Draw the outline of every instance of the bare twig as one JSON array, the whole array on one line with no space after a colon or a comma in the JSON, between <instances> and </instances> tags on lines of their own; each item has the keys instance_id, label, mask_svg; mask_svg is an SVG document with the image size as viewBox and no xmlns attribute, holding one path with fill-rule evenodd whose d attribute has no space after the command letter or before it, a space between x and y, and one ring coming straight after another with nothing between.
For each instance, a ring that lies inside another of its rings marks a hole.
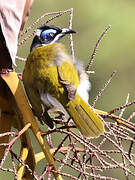
<instances>
[{"instance_id":1,"label":"bare twig","mask_svg":"<svg viewBox=\"0 0 135 180\"><path fill-rule=\"evenodd\" d=\"M11 148L18 138L20 138L21 135L28 130L28 128L32 125L29 123L27 124L26 124L24 128L20 131L17 133L15 134L17 134L8 144L8 148L7 146L6 151L0 163L0 169L2 167L5 160L8 154L11 149Z\"/></svg>"},{"instance_id":2,"label":"bare twig","mask_svg":"<svg viewBox=\"0 0 135 180\"><path fill-rule=\"evenodd\" d=\"M95 107L95 105L97 101L102 94L106 88L110 83L112 79L116 74L116 71L114 71L111 75L110 77L104 85L102 89L99 91L97 96L96 96L92 105L92 107Z\"/></svg>"},{"instance_id":3,"label":"bare twig","mask_svg":"<svg viewBox=\"0 0 135 180\"><path fill-rule=\"evenodd\" d=\"M56 15L48 19L45 23L47 23L55 19L56 18L57 18L64 14L69 12L70 13L74 10L72 8L70 9L63 11L54 12L46 13L39 18L35 21L34 22L34 23L27 28L21 35L20 37L21 37L25 34L29 32L34 26L35 28L36 23L37 24L44 18L51 15ZM21 41L18 45L19 46L23 45L25 42L34 36L36 30L34 30L34 31Z\"/></svg>"},{"instance_id":4,"label":"bare twig","mask_svg":"<svg viewBox=\"0 0 135 180\"><path fill-rule=\"evenodd\" d=\"M26 61L26 58L21 58L23 57L16 56L16 60L18 60L24 62Z\"/></svg>"},{"instance_id":5,"label":"bare twig","mask_svg":"<svg viewBox=\"0 0 135 180\"><path fill-rule=\"evenodd\" d=\"M74 58L74 53L73 40L72 34L69 35L70 39L70 45L72 58L74 61L75 56ZM73 8L71 8L70 14L69 27L71 29L72 29L72 25L73 15Z\"/></svg>"},{"instance_id":6,"label":"bare twig","mask_svg":"<svg viewBox=\"0 0 135 180\"><path fill-rule=\"evenodd\" d=\"M87 71L85 72L89 71L89 70L91 67L93 63L96 53L97 50L102 39L109 29L110 29L111 25L108 25L104 32L101 34L97 42L92 54L89 62L85 70Z\"/></svg>"},{"instance_id":7,"label":"bare twig","mask_svg":"<svg viewBox=\"0 0 135 180\"><path fill-rule=\"evenodd\" d=\"M133 102L130 102L126 104L119 107L115 108L112 110L108 112L108 114L112 114L116 112L126 108L134 104L135 104L135 101L131 101Z\"/></svg>"}]
</instances>

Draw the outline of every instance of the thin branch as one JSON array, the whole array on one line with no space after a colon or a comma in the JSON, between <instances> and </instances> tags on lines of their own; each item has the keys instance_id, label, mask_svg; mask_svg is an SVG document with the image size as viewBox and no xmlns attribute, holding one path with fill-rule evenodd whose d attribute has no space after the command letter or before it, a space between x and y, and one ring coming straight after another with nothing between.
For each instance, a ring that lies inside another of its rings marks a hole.
<instances>
[{"instance_id":1,"label":"thin branch","mask_svg":"<svg viewBox=\"0 0 135 180\"><path fill-rule=\"evenodd\" d=\"M89 70L91 67L93 63L96 53L100 43L104 36L110 28L111 26L112 25L108 25L104 32L101 34L97 42L92 54L89 62L85 70L87 71L85 72L89 71Z\"/></svg>"},{"instance_id":2,"label":"thin branch","mask_svg":"<svg viewBox=\"0 0 135 180\"><path fill-rule=\"evenodd\" d=\"M120 113L119 117L122 117L124 112L126 109L127 108L123 108ZM128 104L129 100L129 92L126 99L125 105Z\"/></svg>"},{"instance_id":3,"label":"thin branch","mask_svg":"<svg viewBox=\"0 0 135 180\"><path fill-rule=\"evenodd\" d=\"M16 56L16 60L18 60L24 62L26 61L26 58L21 58L23 57Z\"/></svg>"},{"instance_id":4,"label":"thin branch","mask_svg":"<svg viewBox=\"0 0 135 180\"><path fill-rule=\"evenodd\" d=\"M135 101L131 101L133 102L130 102L126 104L119 107L115 108L112 110L108 112L108 114L112 114L123 109L128 107L134 104L135 104Z\"/></svg>"},{"instance_id":5,"label":"thin branch","mask_svg":"<svg viewBox=\"0 0 135 180\"><path fill-rule=\"evenodd\" d=\"M98 93L98 94L95 98L93 102L92 107L94 108L97 101L98 101L99 97L101 97L102 94L106 88L110 83L113 77L116 75L116 71L114 71L106 82L103 87Z\"/></svg>"},{"instance_id":6,"label":"thin branch","mask_svg":"<svg viewBox=\"0 0 135 180\"><path fill-rule=\"evenodd\" d=\"M72 58L74 61L75 56L74 55L74 49L73 42L73 38L72 34L69 35L70 41L70 45ZM72 28L73 14L73 8L71 8L70 14L69 27L71 30Z\"/></svg>"},{"instance_id":7,"label":"thin branch","mask_svg":"<svg viewBox=\"0 0 135 180\"><path fill-rule=\"evenodd\" d=\"M46 23L47 23L55 19L56 18L57 18L64 14L72 11L72 9L67 9L69 10L54 12L46 13L39 18L35 21L34 21L32 25L31 25L22 33L20 37L21 37L28 32L37 24L44 18L50 15L56 15L52 17L45 22ZM21 41L18 45L19 46L23 45L26 41L33 37L36 31L35 29L34 31Z\"/></svg>"},{"instance_id":8,"label":"thin branch","mask_svg":"<svg viewBox=\"0 0 135 180\"><path fill-rule=\"evenodd\" d=\"M21 135L28 130L28 128L32 125L29 123L27 124L26 124L24 128L20 131L17 133L16 132L16 136L8 143L8 148L7 146L6 151L0 163L0 169L2 167L5 160L8 154L11 149L11 148L18 138L20 138Z\"/></svg>"}]
</instances>

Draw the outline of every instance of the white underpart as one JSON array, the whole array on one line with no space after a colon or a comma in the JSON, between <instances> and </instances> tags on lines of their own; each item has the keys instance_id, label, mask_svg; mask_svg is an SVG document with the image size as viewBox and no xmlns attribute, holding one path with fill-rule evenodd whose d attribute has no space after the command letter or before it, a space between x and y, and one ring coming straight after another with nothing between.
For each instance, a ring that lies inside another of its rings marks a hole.
<instances>
[{"instance_id":1,"label":"white underpart","mask_svg":"<svg viewBox=\"0 0 135 180\"><path fill-rule=\"evenodd\" d=\"M74 59L74 62L73 62L76 67L77 71L78 71L79 79L79 85L77 89L77 92L81 97L84 101L88 103L89 99L89 92L91 88L91 84L89 80L88 76L85 71L83 67L83 64L82 64Z\"/></svg>"},{"instance_id":2,"label":"white underpart","mask_svg":"<svg viewBox=\"0 0 135 180\"><path fill-rule=\"evenodd\" d=\"M77 92L81 97L84 101L88 103L89 99L89 94L90 86L91 86L89 81L86 77L85 79L86 74L82 74L81 77L80 82L78 87Z\"/></svg>"}]
</instances>

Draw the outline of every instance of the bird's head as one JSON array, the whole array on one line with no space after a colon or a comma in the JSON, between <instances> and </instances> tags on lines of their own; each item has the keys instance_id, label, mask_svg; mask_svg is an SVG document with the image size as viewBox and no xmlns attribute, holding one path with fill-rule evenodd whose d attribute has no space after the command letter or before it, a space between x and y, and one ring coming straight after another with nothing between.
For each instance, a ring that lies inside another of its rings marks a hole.
<instances>
[{"instance_id":1,"label":"bird's head","mask_svg":"<svg viewBox=\"0 0 135 180\"><path fill-rule=\"evenodd\" d=\"M75 33L77 32L71 29L65 28L63 28L57 27L53 25L47 25L45 24L43 25L37 29L36 34L33 40L32 44L30 48L30 50L31 52L34 48L47 45L52 44L56 42L60 39L67 34L74 33Z\"/></svg>"}]
</instances>

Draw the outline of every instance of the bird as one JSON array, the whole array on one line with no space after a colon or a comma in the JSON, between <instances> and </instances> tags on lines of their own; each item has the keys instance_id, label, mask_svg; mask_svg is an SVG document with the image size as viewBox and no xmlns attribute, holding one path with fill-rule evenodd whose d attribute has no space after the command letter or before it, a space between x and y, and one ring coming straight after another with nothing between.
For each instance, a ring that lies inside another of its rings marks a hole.
<instances>
[{"instance_id":1,"label":"bird","mask_svg":"<svg viewBox=\"0 0 135 180\"><path fill-rule=\"evenodd\" d=\"M76 31L72 29L68 28L62 28L58 26L52 25L44 24L37 29L30 48L30 52L27 59L24 69L22 78L25 90L32 108L34 114L42 124L47 124L52 130L54 127L54 123L50 117L49 110L53 109L60 110L63 114L67 113L71 119L72 119L79 130L84 137L94 138L98 137L104 133L104 125L103 120L88 103L89 94L88 96L90 85L89 80L82 63L71 57L66 49L65 45L59 42L60 39L66 35L76 33Z\"/></svg>"}]
</instances>

